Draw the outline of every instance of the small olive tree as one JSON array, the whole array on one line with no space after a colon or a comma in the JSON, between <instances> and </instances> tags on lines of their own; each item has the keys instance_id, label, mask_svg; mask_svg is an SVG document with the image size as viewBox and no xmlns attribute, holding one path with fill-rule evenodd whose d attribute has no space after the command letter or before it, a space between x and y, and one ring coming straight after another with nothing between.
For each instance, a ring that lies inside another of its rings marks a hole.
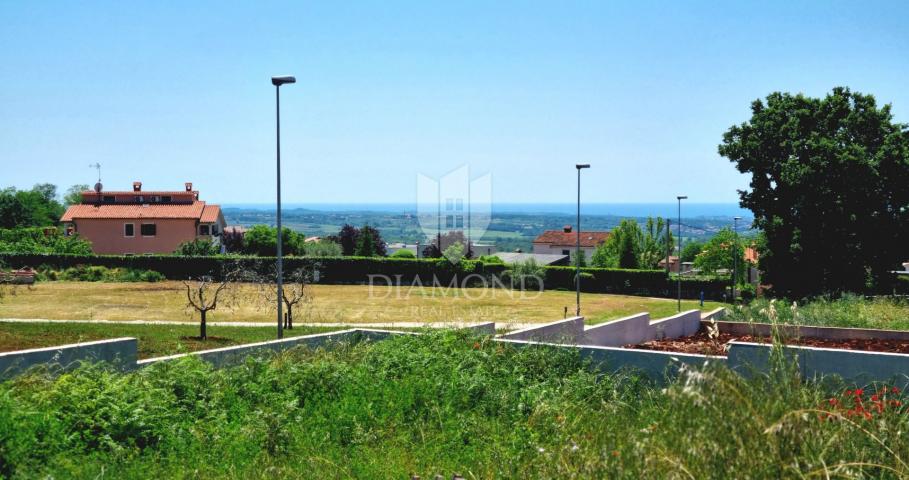
<instances>
[{"instance_id":1,"label":"small olive tree","mask_svg":"<svg viewBox=\"0 0 909 480\"><path fill-rule=\"evenodd\" d=\"M209 275L196 277L183 282L186 293L186 307L189 312L198 312L200 317L200 339L207 339L206 321L208 312L215 310L219 307L234 308L238 302L238 294L237 283L240 277L237 272L233 271L223 275L218 279Z\"/></svg>"},{"instance_id":2,"label":"small olive tree","mask_svg":"<svg viewBox=\"0 0 909 480\"><path fill-rule=\"evenodd\" d=\"M293 312L295 306L311 302L312 298L309 286L313 278L313 274L305 269L300 268L287 275L282 286L282 301L285 309L283 329L293 329ZM277 298L277 287L274 281L274 274L267 279L260 277L260 293L259 297L261 307L271 310L276 310Z\"/></svg>"}]
</instances>

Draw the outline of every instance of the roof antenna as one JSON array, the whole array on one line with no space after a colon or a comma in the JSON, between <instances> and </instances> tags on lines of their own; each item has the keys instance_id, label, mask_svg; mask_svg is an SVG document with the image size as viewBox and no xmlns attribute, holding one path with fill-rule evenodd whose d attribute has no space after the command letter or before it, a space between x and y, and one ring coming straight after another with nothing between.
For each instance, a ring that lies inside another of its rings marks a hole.
<instances>
[{"instance_id":1,"label":"roof antenna","mask_svg":"<svg viewBox=\"0 0 909 480\"><path fill-rule=\"evenodd\" d=\"M96 193L100 193L102 188L101 179L101 164L96 162L95 164L90 164L89 167L97 169L98 175L98 180L96 184L95 185L94 189Z\"/></svg>"}]
</instances>

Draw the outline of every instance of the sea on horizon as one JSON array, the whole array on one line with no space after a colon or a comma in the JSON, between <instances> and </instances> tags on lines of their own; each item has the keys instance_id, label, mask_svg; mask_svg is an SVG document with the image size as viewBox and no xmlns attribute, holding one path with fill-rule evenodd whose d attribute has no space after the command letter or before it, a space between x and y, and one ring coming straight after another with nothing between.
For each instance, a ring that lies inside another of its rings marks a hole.
<instances>
[{"instance_id":1,"label":"sea on horizon","mask_svg":"<svg viewBox=\"0 0 909 480\"><path fill-rule=\"evenodd\" d=\"M678 203L581 203L581 215L602 215L632 217L660 216L671 218L678 216ZM417 211L416 203L283 203L282 210L302 209L323 212L372 212L395 213L413 213ZM752 213L735 203L708 203L682 202L682 217L690 218L703 217L734 217L753 218ZM493 203L492 214L576 214L576 204L557 203ZM274 204L252 203L221 204L224 209L270 210L275 208Z\"/></svg>"}]
</instances>

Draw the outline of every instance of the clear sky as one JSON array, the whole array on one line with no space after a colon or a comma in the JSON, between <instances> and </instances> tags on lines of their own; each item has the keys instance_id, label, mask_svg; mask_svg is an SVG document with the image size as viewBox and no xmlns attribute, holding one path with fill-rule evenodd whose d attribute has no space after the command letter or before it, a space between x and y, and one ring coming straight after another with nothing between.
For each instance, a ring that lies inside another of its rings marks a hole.
<instances>
[{"instance_id":1,"label":"clear sky","mask_svg":"<svg viewBox=\"0 0 909 480\"><path fill-rule=\"evenodd\" d=\"M749 102L777 90L820 96L838 84L875 95L880 103L892 103L897 120L909 122L909 2L626 2L511 1L385 2L177 2L3 1L0 10L0 186L28 187L42 181L67 186L96 180L88 164L100 161L106 188L127 190L134 179L143 181L146 189L180 188L184 181L193 181L205 200L226 203L272 202L274 197L274 90L268 79L273 74L295 74L299 83L282 89L284 199L288 202L413 202L417 173L436 177L466 163L475 175L491 173L495 202L573 202L576 162L594 165L584 176L586 202L669 202L680 192L697 202L734 202L747 180L715 152L724 129L749 117Z\"/></svg>"}]
</instances>

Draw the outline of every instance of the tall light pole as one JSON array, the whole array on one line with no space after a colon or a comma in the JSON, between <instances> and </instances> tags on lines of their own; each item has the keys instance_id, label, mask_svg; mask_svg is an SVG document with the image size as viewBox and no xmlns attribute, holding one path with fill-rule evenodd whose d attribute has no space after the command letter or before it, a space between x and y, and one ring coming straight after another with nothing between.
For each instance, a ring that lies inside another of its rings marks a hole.
<instances>
[{"instance_id":1,"label":"tall light pole","mask_svg":"<svg viewBox=\"0 0 909 480\"><path fill-rule=\"evenodd\" d=\"M276 273L277 295L277 339L283 338L283 270L282 247L281 199L281 173L280 150L280 86L286 84L291 84L297 82L294 76L276 76L271 78L271 83L276 87L276 149L277 183L276 226L277 226L276 243Z\"/></svg>"},{"instance_id":2,"label":"tall light pole","mask_svg":"<svg viewBox=\"0 0 909 480\"><path fill-rule=\"evenodd\" d=\"M681 201L688 198L687 196L677 196L678 206L678 226L679 248L678 262L677 283L678 304L677 305L678 312L681 312L681 285L682 263L682 252L683 240L681 232Z\"/></svg>"},{"instance_id":3,"label":"tall light pole","mask_svg":"<svg viewBox=\"0 0 909 480\"><path fill-rule=\"evenodd\" d=\"M580 284L581 280L580 265L581 254L580 247L581 224L580 215L580 184L581 170L584 169L590 168L590 164L576 164L577 176L577 220L576 243L576 255L575 259L576 267L576 316L580 316L581 309L580 306Z\"/></svg>"},{"instance_id":4,"label":"tall light pole","mask_svg":"<svg viewBox=\"0 0 909 480\"><path fill-rule=\"evenodd\" d=\"M735 306L736 298L737 269L738 251L738 241L737 224L740 219L741 221L741 216L734 216L734 232L733 255L733 259L732 290L731 289L732 297L732 302Z\"/></svg>"}]
</instances>

